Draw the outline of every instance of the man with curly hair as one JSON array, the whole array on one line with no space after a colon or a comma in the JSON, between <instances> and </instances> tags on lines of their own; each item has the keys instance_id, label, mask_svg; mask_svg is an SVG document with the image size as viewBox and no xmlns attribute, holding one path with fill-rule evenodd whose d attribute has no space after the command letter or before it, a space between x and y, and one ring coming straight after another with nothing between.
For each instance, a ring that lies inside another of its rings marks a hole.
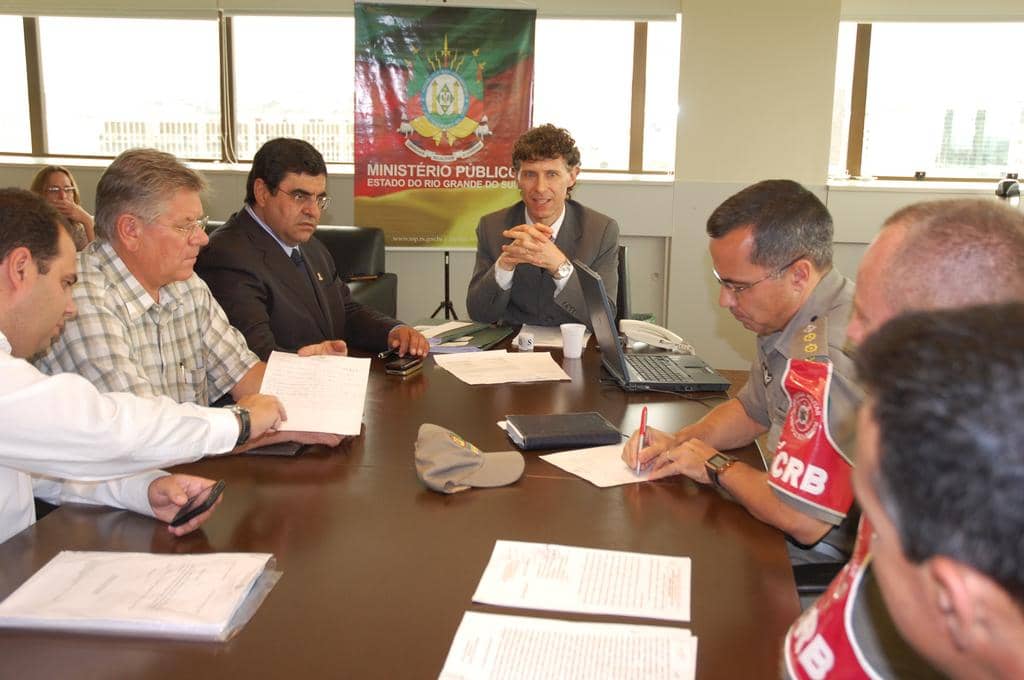
<instances>
[{"instance_id":1,"label":"man with curly hair","mask_svg":"<svg viewBox=\"0 0 1024 680\"><path fill-rule=\"evenodd\" d=\"M467 296L467 307L471 318L482 322L555 326L564 323L590 323L582 289L572 263L577 258L599 273L609 291L617 291L618 243L619 228L616 221L571 199L571 193L580 170L580 152L568 131L546 124L527 131L514 144L512 159L522 200L509 208L482 217L477 228L477 259Z\"/></svg>"}]
</instances>

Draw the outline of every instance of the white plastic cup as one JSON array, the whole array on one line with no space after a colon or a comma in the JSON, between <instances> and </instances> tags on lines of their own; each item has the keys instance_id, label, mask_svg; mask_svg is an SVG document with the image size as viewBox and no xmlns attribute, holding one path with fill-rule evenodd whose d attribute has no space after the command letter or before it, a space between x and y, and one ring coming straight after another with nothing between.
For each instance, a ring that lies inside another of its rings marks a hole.
<instances>
[{"instance_id":1,"label":"white plastic cup","mask_svg":"<svg viewBox=\"0 0 1024 680\"><path fill-rule=\"evenodd\" d=\"M578 358L582 355L586 325L575 323L560 324L563 346L563 356L566 358Z\"/></svg>"},{"instance_id":2,"label":"white plastic cup","mask_svg":"<svg viewBox=\"0 0 1024 680\"><path fill-rule=\"evenodd\" d=\"M528 332L521 332L517 338L517 344L519 351L528 352L534 351L535 339L533 334Z\"/></svg>"}]
</instances>

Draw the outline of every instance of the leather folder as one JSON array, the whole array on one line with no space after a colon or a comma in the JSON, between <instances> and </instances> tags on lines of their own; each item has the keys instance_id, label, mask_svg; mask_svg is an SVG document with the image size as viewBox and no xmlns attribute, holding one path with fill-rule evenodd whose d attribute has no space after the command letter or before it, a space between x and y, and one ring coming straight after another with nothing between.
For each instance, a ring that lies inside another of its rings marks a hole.
<instances>
[{"instance_id":1,"label":"leather folder","mask_svg":"<svg viewBox=\"0 0 1024 680\"><path fill-rule=\"evenodd\" d=\"M619 443L622 439L621 433L599 413L593 412L542 415L510 415L506 417L508 437L522 450L582 448Z\"/></svg>"}]
</instances>

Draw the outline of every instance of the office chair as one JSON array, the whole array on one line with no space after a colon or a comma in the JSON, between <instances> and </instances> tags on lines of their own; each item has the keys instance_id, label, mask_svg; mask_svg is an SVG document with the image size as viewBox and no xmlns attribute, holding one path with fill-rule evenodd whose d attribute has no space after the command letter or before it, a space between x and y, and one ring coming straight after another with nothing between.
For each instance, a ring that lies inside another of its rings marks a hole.
<instances>
[{"instance_id":1,"label":"office chair","mask_svg":"<svg viewBox=\"0 0 1024 680\"><path fill-rule=\"evenodd\" d=\"M314 234L327 248L335 262L338 274L346 282L355 301L374 308L390 317L395 317L397 308L397 274L385 272L385 248L383 232L379 228L348 226L319 225Z\"/></svg>"}]
</instances>

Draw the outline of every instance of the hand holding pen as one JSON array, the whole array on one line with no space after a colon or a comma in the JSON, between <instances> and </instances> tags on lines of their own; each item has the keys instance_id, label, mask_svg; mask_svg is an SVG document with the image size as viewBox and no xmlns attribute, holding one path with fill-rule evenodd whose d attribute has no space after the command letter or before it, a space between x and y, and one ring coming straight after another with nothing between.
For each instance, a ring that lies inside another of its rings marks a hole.
<instances>
[{"instance_id":1,"label":"hand holding pen","mask_svg":"<svg viewBox=\"0 0 1024 680\"><path fill-rule=\"evenodd\" d=\"M641 460L639 454L639 450L646 447L648 445L647 434L647 421L648 407L644 406L642 409L640 426L638 432L638 441L635 472L638 477L641 473Z\"/></svg>"},{"instance_id":2,"label":"hand holding pen","mask_svg":"<svg viewBox=\"0 0 1024 680\"><path fill-rule=\"evenodd\" d=\"M645 414L641 414L643 432L640 428L634 431L624 446L621 458L627 466L639 475L644 469L656 469L663 455L675 446L675 440L672 434L661 431L647 425Z\"/></svg>"}]
</instances>

